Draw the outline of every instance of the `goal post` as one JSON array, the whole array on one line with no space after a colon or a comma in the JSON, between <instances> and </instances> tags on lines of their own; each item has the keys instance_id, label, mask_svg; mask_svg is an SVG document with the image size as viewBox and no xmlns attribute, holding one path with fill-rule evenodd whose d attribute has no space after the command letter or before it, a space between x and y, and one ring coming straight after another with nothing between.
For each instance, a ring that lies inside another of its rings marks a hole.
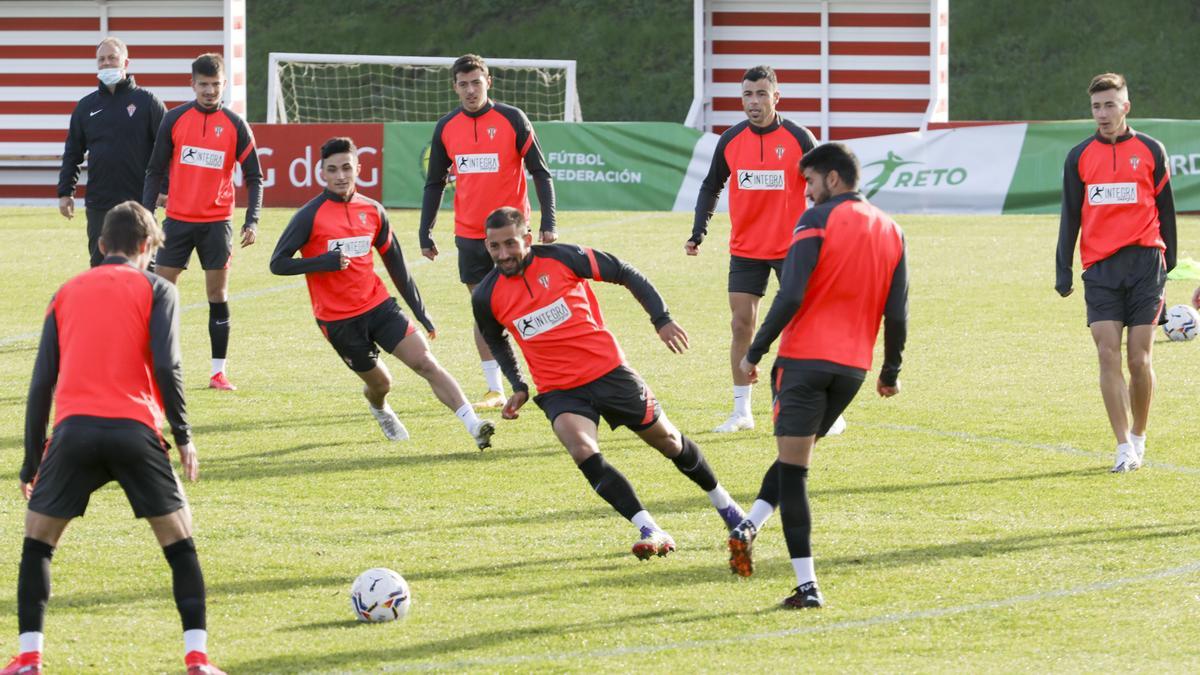
<instances>
[{"instance_id":1,"label":"goal post","mask_svg":"<svg viewBox=\"0 0 1200 675\"><path fill-rule=\"evenodd\" d=\"M434 122L459 104L452 85L451 68L456 58L370 55L285 53L272 52L269 56L267 123L407 122ZM572 60L485 58L493 79L490 98L521 108L532 121L582 121L576 85L576 62Z\"/></svg>"}]
</instances>

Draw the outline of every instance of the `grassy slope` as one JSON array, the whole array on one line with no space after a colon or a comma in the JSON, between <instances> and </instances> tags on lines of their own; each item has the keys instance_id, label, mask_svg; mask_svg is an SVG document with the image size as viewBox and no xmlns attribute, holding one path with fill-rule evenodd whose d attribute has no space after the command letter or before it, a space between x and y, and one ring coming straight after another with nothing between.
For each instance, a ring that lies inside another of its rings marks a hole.
<instances>
[{"instance_id":1,"label":"grassy slope","mask_svg":"<svg viewBox=\"0 0 1200 675\"><path fill-rule=\"evenodd\" d=\"M758 549L759 571L749 582L729 577L719 520L696 488L626 431L601 432L602 446L681 546L677 555L640 564L627 553L635 532L589 490L535 408L501 426L494 449L481 454L420 381L389 359L398 386L392 400L414 436L408 444L385 443L358 395L358 380L341 365L313 325L302 286L266 272L271 245L290 213L268 210L262 243L237 255L234 274L233 299L232 395L206 391L207 343L200 274L187 271L182 289L186 379L201 458L202 481L189 487L208 584L212 654L231 672L360 671L418 668L505 670L725 670L960 671L1197 670L1200 666L1200 538L1194 498L1200 468L1193 451L1197 343L1156 345L1158 388L1148 459L1164 464L1126 476L1108 475L1111 446L1095 382L1096 367L1079 294L1064 301L1051 291L1055 222L1045 217L902 217L911 250L912 318L901 397L882 402L865 389L848 412L849 434L822 444L811 481L818 574L831 606L821 612L787 613L771 609L794 583L776 519L765 528ZM658 342L638 305L620 287L598 287L606 318L677 424L700 443L724 483L746 505L772 455L767 391L756 390L757 431L732 438L707 432L727 413L724 216L699 259L684 259L687 214L566 213L560 226L566 239L614 251L650 275L692 336L692 352L674 357ZM71 527L55 559L46 662L57 671L176 671L180 645L167 568L145 524L131 519L120 490L110 486L95 495L89 515ZM82 228L47 209L0 210L0 273L8 281L0 309L7 319L0 343L0 513L0 630L10 648L16 630L13 598L23 505L16 493L24 401L34 341L46 299L61 280L86 264ZM473 394L480 390L464 296L450 259L415 265L414 274L440 328L434 352ZM352 622L345 591L361 569L392 566L411 580L416 605L402 625L360 626ZM1200 247L1200 219L1183 219L1179 235L1184 251ZM393 214L411 256L415 213ZM1171 282L1167 300L1185 302L1193 283Z\"/></svg>"}]
</instances>

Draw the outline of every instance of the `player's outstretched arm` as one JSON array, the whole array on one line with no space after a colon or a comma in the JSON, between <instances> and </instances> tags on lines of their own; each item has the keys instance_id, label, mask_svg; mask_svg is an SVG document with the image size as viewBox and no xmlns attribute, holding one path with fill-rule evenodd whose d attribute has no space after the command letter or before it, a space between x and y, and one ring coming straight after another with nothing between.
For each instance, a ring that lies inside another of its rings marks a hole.
<instances>
[{"instance_id":1,"label":"player's outstretched arm","mask_svg":"<svg viewBox=\"0 0 1200 675\"><path fill-rule=\"evenodd\" d=\"M176 445L181 447L191 442L191 430L187 415L183 384L179 328L178 291L174 285L161 278L148 274L153 285L153 296L149 327L153 372L161 396L165 416L173 434Z\"/></svg>"},{"instance_id":2,"label":"player's outstretched arm","mask_svg":"<svg viewBox=\"0 0 1200 675\"><path fill-rule=\"evenodd\" d=\"M419 291L405 263L401 248L395 236L387 226L385 221L384 229L390 234L382 248L376 247L380 252L382 260L387 271L398 291L412 311L414 316L431 336L435 335L436 329L428 314Z\"/></svg>"},{"instance_id":3,"label":"player's outstretched arm","mask_svg":"<svg viewBox=\"0 0 1200 675\"><path fill-rule=\"evenodd\" d=\"M295 214L281 235L269 263L271 272L276 275L296 275L317 272L329 272L347 269L350 260L339 250L329 251L321 255L310 258L295 258L295 254L307 243L311 235L313 218L320 203L314 200Z\"/></svg>"},{"instance_id":4,"label":"player's outstretched arm","mask_svg":"<svg viewBox=\"0 0 1200 675\"><path fill-rule=\"evenodd\" d=\"M802 215L796 234L784 262L779 289L765 318L757 331L745 358L748 364L757 364L799 309L802 303L809 279L817 263L824 235L823 222L818 221L817 210L811 208Z\"/></svg>"}]
</instances>

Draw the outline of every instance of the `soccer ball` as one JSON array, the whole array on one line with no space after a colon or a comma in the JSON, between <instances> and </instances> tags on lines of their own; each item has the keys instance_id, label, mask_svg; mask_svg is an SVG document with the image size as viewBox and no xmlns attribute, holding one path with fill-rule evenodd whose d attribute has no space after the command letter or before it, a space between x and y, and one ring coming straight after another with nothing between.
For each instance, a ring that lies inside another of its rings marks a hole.
<instances>
[{"instance_id":1,"label":"soccer ball","mask_svg":"<svg viewBox=\"0 0 1200 675\"><path fill-rule=\"evenodd\" d=\"M405 617L411 605L411 594L407 583L403 577L395 571L385 568L372 568L362 573L354 582L350 591L351 606L357 620L361 622L387 622Z\"/></svg>"},{"instance_id":2,"label":"soccer ball","mask_svg":"<svg viewBox=\"0 0 1200 675\"><path fill-rule=\"evenodd\" d=\"M1200 330L1200 314L1193 308L1187 305L1180 304L1172 307L1166 311L1166 323L1162 325L1164 332L1171 341L1189 341L1195 338Z\"/></svg>"}]
</instances>

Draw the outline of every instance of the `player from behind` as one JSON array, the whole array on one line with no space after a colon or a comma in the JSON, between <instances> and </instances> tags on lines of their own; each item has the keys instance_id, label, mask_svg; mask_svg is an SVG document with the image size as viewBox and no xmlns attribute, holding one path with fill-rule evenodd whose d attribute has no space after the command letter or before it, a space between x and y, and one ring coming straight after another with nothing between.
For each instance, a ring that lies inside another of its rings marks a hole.
<instances>
[{"instance_id":1,"label":"player from behind","mask_svg":"<svg viewBox=\"0 0 1200 675\"><path fill-rule=\"evenodd\" d=\"M270 270L276 275L305 275L317 324L344 362L365 382L363 390L371 412L390 441L407 440L409 432L385 400L392 383L388 368L378 361L379 348L390 353L427 381L438 399L456 413L480 449L489 447L495 424L479 418L454 379L433 357L425 340L390 295L374 269L373 249L378 251L395 286L432 339L437 336L381 204L355 191L359 168L356 146L350 138L338 137L327 140L321 149L321 171L328 188L297 211L280 237L270 262Z\"/></svg>"},{"instance_id":2,"label":"player from behind","mask_svg":"<svg viewBox=\"0 0 1200 675\"><path fill-rule=\"evenodd\" d=\"M240 241L242 248L254 244L262 198L262 175L250 127L241 117L221 104L225 82L225 66L220 54L202 54L192 62L192 86L197 99L168 112L159 129L143 187L142 204L153 212L164 176L170 176L163 228L166 240L156 259L156 272L174 284L196 250L203 269L209 306L209 330L212 362L211 389L234 390L226 375L226 361L230 332L230 313L228 303L228 280L233 241L231 224L234 210L234 164L240 164L249 197Z\"/></svg>"},{"instance_id":3,"label":"player from behind","mask_svg":"<svg viewBox=\"0 0 1200 675\"><path fill-rule=\"evenodd\" d=\"M625 285L650 316L661 340L676 354L688 348L686 332L672 320L662 298L652 284L635 269L604 252L568 245L533 246L525 215L518 209L504 206L486 218L487 248L497 267L475 288L472 298L476 321L514 390L501 415L514 420L530 396L505 331L514 337L521 349L539 393L533 399L549 418L554 432L594 490L618 512L640 530L632 551L641 560L675 551L675 543L642 505L629 481L600 454L597 436L601 417L612 427L626 426L675 464L680 471L704 490L729 529L743 518L742 510L719 483L698 446L675 428L642 378L628 366L614 335L606 328L588 279Z\"/></svg>"},{"instance_id":4,"label":"player from behind","mask_svg":"<svg viewBox=\"0 0 1200 675\"><path fill-rule=\"evenodd\" d=\"M98 245L105 255L102 264L69 280L54 294L45 318L28 397L25 433L25 458L19 476L21 490L28 503L18 581L19 654L0 674L40 673L45 609L50 595L49 562L68 522L85 513L91 493L115 479L125 492L135 515L148 521L172 570L174 596L184 629L185 661L190 675L222 673L207 662L206 589L192 536L191 513L179 481L173 472L160 427L164 418L170 425L187 479L198 478L198 460L186 414L179 343L179 313L176 287L145 270L163 236L149 212L132 200L108 211ZM55 414L52 436L47 444L46 429L52 406Z\"/></svg>"},{"instance_id":5,"label":"player from behind","mask_svg":"<svg viewBox=\"0 0 1200 675\"><path fill-rule=\"evenodd\" d=\"M817 144L810 131L778 115L776 107L781 96L773 68L763 65L748 69L741 80L741 99L747 119L723 132L713 155L712 164L697 196L692 234L683 247L688 256L698 256L710 220L727 181L730 185L730 261L727 287L731 318L730 364L733 381L733 411L725 421L714 429L718 433L754 429L751 402L752 385L738 367L753 337L760 302L773 270L777 278L790 243L791 231L806 208L805 183L798 160Z\"/></svg>"},{"instance_id":6,"label":"player from behind","mask_svg":"<svg viewBox=\"0 0 1200 675\"><path fill-rule=\"evenodd\" d=\"M829 143L816 147L800 161L814 207L802 214L785 261L779 292L740 365L752 382L758 379L757 365L777 337L781 342L771 375L778 460L768 468L762 484L777 484L782 526L798 587L782 604L788 608L820 607L824 601L817 587L811 548L811 519L806 484L814 446L856 395L870 367L881 318L884 324L884 361L875 387L880 396L891 397L901 390L898 378L907 331L907 279L905 245L901 229L889 216L866 201L857 188L859 167L856 157L843 144ZM751 548L761 522L754 520L759 505L756 501L749 518L735 528L729 538L731 570L745 577L752 573Z\"/></svg>"},{"instance_id":7,"label":"player from behind","mask_svg":"<svg viewBox=\"0 0 1200 675\"><path fill-rule=\"evenodd\" d=\"M525 113L515 107L491 101L488 94L492 81L487 64L478 55L468 54L457 59L452 68L454 89L462 104L438 121L432 138L419 227L419 240L423 256L434 261L439 251L431 236L450 171L455 175L454 210L454 230L460 280L471 292L494 267L484 243L485 235L484 222L490 213L502 206L518 208L528 220L531 211L525 175L527 169L533 179L541 211L540 239L545 245L555 241L555 193L537 138ZM478 405L482 407L502 407L505 401L500 368L476 326L474 336L488 390Z\"/></svg>"},{"instance_id":8,"label":"player from behind","mask_svg":"<svg viewBox=\"0 0 1200 675\"><path fill-rule=\"evenodd\" d=\"M1073 293L1072 266L1077 238L1079 242L1087 320L1099 357L1101 394L1117 445L1113 473L1137 470L1143 461L1149 412L1155 383L1151 354L1155 329L1163 307L1166 276L1176 263L1176 216L1165 149L1160 142L1127 126L1130 104L1125 79L1117 73L1104 73L1093 78L1088 89L1097 132L1069 152L1064 166L1063 201L1056 261L1056 290L1063 298ZM1127 386L1122 371L1121 335L1125 332L1129 381Z\"/></svg>"}]
</instances>

